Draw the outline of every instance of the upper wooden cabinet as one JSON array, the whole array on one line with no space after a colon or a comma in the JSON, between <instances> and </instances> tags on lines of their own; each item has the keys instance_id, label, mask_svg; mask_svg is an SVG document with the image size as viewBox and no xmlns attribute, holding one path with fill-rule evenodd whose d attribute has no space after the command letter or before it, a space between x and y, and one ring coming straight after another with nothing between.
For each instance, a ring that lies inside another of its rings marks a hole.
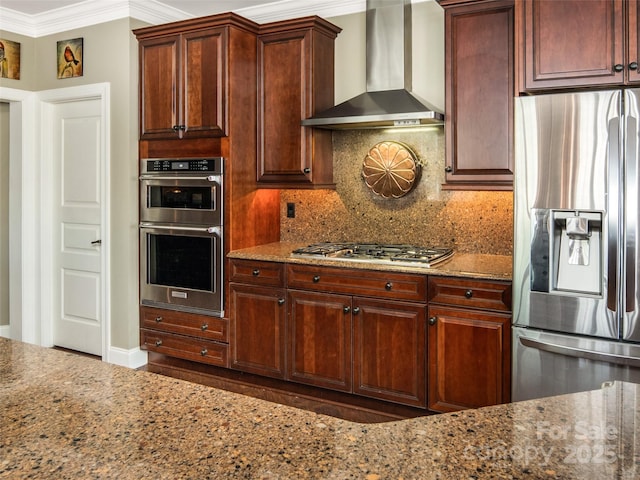
<instances>
[{"instance_id":1,"label":"upper wooden cabinet","mask_svg":"<svg viewBox=\"0 0 640 480\"><path fill-rule=\"evenodd\" d=\"M640 4L635 0L553 0L516 0L516 18L519 54L519 91L532 92L539 90L602 85L625 85L640 81L638 69L638 11Z\"/></svg>"},{"instance_id":2,"label":"upper wooden cabinet","mask_svg":"<svg viewBox=\"0 0 640 480\"><path fill-rule=\"evenodd\" d=\"M330 131L301 126L302 120L332 106L334 102L334 40L341 29L317 16L262 25L258 39L258 146L257 179L261 187L318 188L334 187L332 149L332 135Z\"/></svg>"},{"instance_id":3,"label":"upper wooden cabinet","mask_svg":"<svg viewBox=\"0 0 640 480\"><path fill-rule=\"evenodd\" d=\"M258 25L242 17L231 13L133 30L139 41L140 88L140 140L149 140L216 137L228 136L228 122L229 68L230 56L234 56L236 63L241 63L243 55L250 61L255 61L255 42L247 43L245 35L235 35L237 31L248 31L256 38Z\"/></svg>"},{"instance_id":4,"label":"upper wooden cabinet","mask_svg":"<svg viewBox=\"0 0 640 480\"><path fill-rule=\"evenodd\" d=\"M514 5L513 0L481 1L439 0L445 11L445 103L446 179L445 189L489 190L511 190L513 181L513 100L514 94L513 13Z\"/></svg>"}]
</instances>

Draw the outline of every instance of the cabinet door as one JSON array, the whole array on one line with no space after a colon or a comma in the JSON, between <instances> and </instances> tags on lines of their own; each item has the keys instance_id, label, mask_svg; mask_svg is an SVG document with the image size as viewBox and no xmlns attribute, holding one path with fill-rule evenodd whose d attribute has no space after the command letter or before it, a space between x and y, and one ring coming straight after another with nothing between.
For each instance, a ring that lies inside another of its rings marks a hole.
<instances>
[{"instance_id":1,"label":"cabinet door","mask_svg":"<svg viewBox=\"0 0 640 480\"><path fill-rule=\"evenodd\" d=\"M226 94L225 73L227 66L226 49L227 39L227 30L223 28L215 28L191 33L183 35L181 58L182 58L184 82L184 95L182 101L182 124L185 128L183 138L210 136L221 136L226 134Z\"/></svg>"},{"instance_id":2,"label":"cabinet door","mask_svg":"<svg viewBox=\"0 0 640 480\"><path fill-rule=\"evenodd\" d=\"M625 27L623 13L623 0L527 0L519 4L519 15L523 16L521 27L522 41L524 45L524 91L534 90L593 85L609 85L622 84L624 80L624 53Z\"/></svg>"},{"instance_id":3,"label":"cabinet door","mask_svg":"<svg viewBox=\"0 0 640 480\"><path fill-rule=\"evenodd\" d=\"M513 0L503 0L445 8L445 54L446 110L445 125L446 147L446 188L473 189L511 189L513 180L513 98L514 94L513 65Z\"/></svg>"},{"instance_id":4,"label":"cabinet door","mask_svg":"<svg viewBox=\"0 0 640 480\"><path fill-rule=\"evenodd\" d=\"M347 296L295 291L289 290L288 297L290 311L289 318L289 379L298 382L347 392L351 392L352 332L351 297Z\"/></svg>"},{"instance_id":5,"label":"cabinet door","mask_svg":"<svg viewBox=\"0 0 640 480\"><path fill-rule=\"evenodd\" d=\"M179 34L149 39L141 40L139 44L140 66L140 139L169 138L178 138L178 131L173 128L180 124L179 111L179 92L182 87L181 83L179 59L180 38Z\"/></svg>"},{"instance_id":6,"label":"cabinet door","mask_svg":"<svg viewBox=\"0 0 640 480\"><path fill-rule=\"evenodd\" d=\"M414 304L373 300L356 298L353 305L354 332L354 393L419 407L426 407L426 360L425 355L426 343L426 306Z\"/></svg>"},{"instance_id":7,"label":"cabinet door","mask_svg":"<svg viewBox=\"0 0 640 480\"><path fill-rule=\"evenodd\" d=\"M429 368L428 409L436 411L445 412L468 408L474 408L508 402L510 398L510 316L476 311L435 306L429 306L428 348Z\"/></svg>"},{"instance_id":8,"label":"cabinet door","mask_svg":"<svg viewBox=\"0 0 640 480\"><path fill-rule=\"evenodd\" d=\"M285 292L281 289L248 285L230 284L231 306L231 367L243 371L278 378L285 378L285 321L286 317Z\"/></svg>"}]
</instances>

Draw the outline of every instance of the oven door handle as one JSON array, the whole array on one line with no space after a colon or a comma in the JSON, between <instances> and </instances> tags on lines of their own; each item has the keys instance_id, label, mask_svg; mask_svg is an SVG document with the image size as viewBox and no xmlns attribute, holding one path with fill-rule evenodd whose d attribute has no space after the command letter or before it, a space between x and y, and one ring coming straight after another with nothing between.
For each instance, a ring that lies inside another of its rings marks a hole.
<instances>
[{"instance_id":1,"label":"oven door handle","mask_svg":"<svg viewBox=\"0 0 640 480\"><path fill-rule=\"evenodd\" d=\"M221 235L221 226L199 227L190 227L170 225L161 225L145 223L140 223L140 228L145 228L163 230L172 230L183 231L200 232Z\"/></svg>"},{"instance_id":2,"label":"oven door handle","mask_svg":"<svg viewBox=\"0 0 640 480\"><path fill-rule=\"evenodd\" d=\"M138 178L142 181L157 180L168 180L189 181L198 180L196 181L220 182L220 175L196 176L166 176L150 175L148 176L141 176Z\"/></svg>"}]
</instances>

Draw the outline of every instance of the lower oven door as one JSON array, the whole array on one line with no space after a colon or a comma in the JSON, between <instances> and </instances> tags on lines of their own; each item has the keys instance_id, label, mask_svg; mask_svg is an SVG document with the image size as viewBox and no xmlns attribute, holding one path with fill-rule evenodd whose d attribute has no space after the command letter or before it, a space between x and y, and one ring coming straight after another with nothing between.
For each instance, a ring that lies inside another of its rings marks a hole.
<instances>
[{"instance_id":1,"label":"lower oven door","mask_svg":"<svg viewBox=\"0 0 640 480\"><path fill-rule=\"evenodd\" d=\"M155 225L142 223L140 227L140 295L142 304L223 317L223 244L222 227L189 227L170 225Z\"/></svg>"}]
</instances>

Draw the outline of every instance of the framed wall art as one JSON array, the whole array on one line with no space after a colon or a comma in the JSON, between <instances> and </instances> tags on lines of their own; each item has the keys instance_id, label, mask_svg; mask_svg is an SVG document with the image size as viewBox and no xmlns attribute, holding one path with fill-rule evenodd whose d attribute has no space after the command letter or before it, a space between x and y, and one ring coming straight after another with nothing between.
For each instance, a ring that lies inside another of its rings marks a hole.
<instances>
[{"instance_id":1,"label":"framed wall art","mask_svg":"<svg viewBox=\"0 0 640 480\"><path fill-rule=\"evenodd\" d=\"M19 80L20 78L20 43L4 39L0 39L0 77Z\"/></svg>"},{"instance_id":2,"label":"framed wall art","mask_svg":"<svg viewBox=\"0 0 640 480\"><path fill-rule=\"evenodd\" d=\"M57 53L58 79L67 78L78 77L83 75L83 37L74 39L57 42Z\"/></svg>"}]
</instances>

